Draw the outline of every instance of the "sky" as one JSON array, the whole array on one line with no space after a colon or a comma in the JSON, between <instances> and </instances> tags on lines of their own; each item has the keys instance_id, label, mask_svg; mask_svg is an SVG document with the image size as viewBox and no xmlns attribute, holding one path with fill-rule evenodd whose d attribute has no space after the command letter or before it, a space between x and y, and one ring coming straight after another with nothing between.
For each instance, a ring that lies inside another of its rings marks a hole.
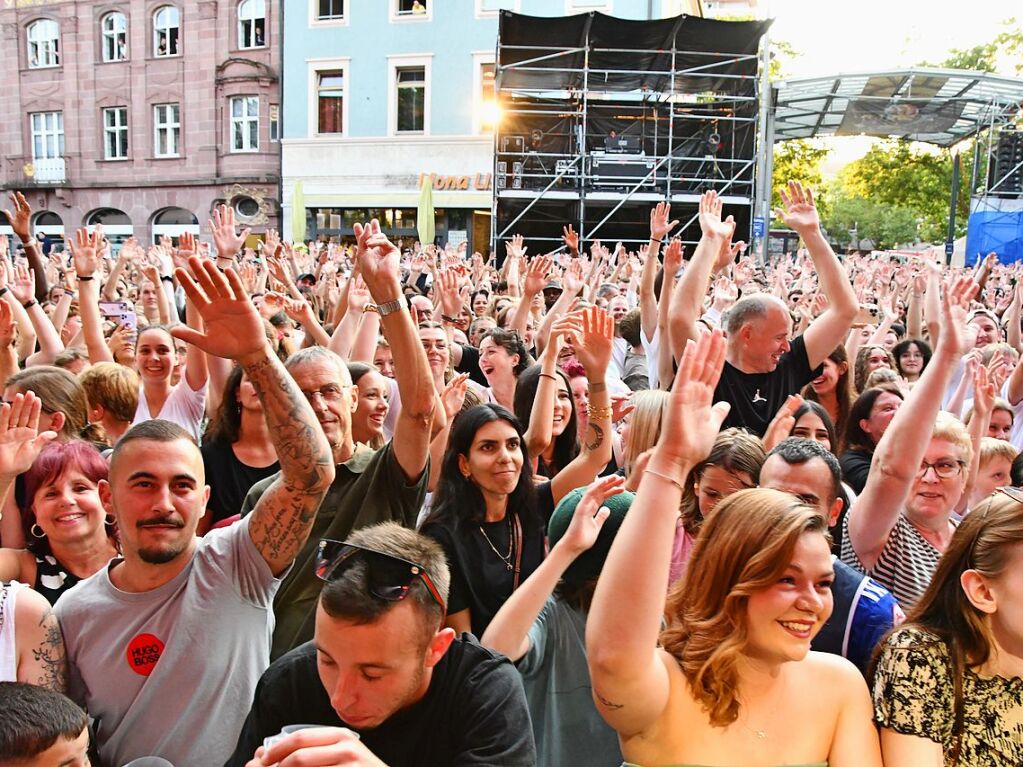
<instances>
[{"instance_id":1,"label":"sky","mask_svg":"<svg viewBox=\"0 0 1023 767\"><path fill-rule=\"evenodd\" d=\"M1002 29L1001 21L1013 17L1023 23L1023 3L1018 0L971 0L967 2L944 0L758 0L758 12L776 18L770 33L772 38L786 41L803 55L785 64L786 76L805 77L840 73L909 67L923 60L940 61L951 48L969 48L992 40ZM833 154L823 167L827 176L868 151L874 140L860 137L827 139Z\"/></svg>"}]
</instances>

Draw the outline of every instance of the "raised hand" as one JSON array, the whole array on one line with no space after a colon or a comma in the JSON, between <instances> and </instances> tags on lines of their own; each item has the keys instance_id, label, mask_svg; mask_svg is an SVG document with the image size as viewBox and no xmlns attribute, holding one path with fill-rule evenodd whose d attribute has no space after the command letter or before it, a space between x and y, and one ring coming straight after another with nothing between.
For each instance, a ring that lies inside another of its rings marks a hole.
<instances>
[{"instance_id":1,"label":"raised hand","mask_svg":"<svg viewBox=\"0 0 1023 767\"><path fill-rule=\"evenodd\" d=\"M348 291L348 306L349 310L360 314L371 301L371 297L369 289L360 274L354 273L351 279Z\"/></svg>"},{"instance_id":2,"label":"raised hand","mask_svg":"<svg viewBox=\"0 0 1023 767\"><path fill-rule=\"evenodd\" d=\"M368 225L355 224L354 231L358 243L357 262L362 276L375 300L379 303L397 299L401 296L400 283L400 250L381 232L378 220L373 219Z\"/></svg>"},{"instance_id":3,"label":"raised hand","mask_svg":"<svg viewBox=\"0 0 1023 767\"><path fill-rule=\"evenodd\" d=\"M32 391L25 393L17 393L11 403L0 404L0 476L12 478L27 471L32 465L45 445L58 436L53 430L40 433L38 429L42 403Z\"/></svg>"},{"instance_id":4,"label":"raised hand","mask_svg":"<svg viewBox=\"0 0 1023 767\"><path fill-rule=\"evenodd\" d=\"M508 256L515 258L524 257L528 248L523 246L524 237L520 234L517 234L512 236L506 244L506 252Z\"/></svg>"},{"instance_id":5,"label":"raised hand","mask_svg":"<svg viewBox=\"0 0 1023 767\"><path fill-rule=\"evenodd\" d=\"M669 243L664 255L664 263L663 267L665 272L671 275L675 275L681 268L683 259L683 249L681 241L678 237L674 237Z\"/></svg>"},{"instance_id":6,"label":"raised hand","mask_svg":"<svg viewBox=\"0 0 1023 767\"><path fill-rule=\"evenodd\" d=\"M463 373L455 376L445 387L441 395L441 399L449 424L453 419L460 412L463 406L467 390L469 375L468 373Z\"/></svg>"},{"instance_id":7,"label":"raised hand","mask_svg":"<svg viewBox=\"0 0 1023 767\"><path fill-rule=\"evenodd\" d=\"M577 555L589 549L595 544L600 531L610 514L609 509L603 505L609 498L622 492L625 488L625 478L617 475L612 475L601 478L589 485L576 507L566 532L556 545L564 548Z\"/></svg>"},{"instance_id":8,"label":"raised hand","mask_svg":"<svg viewBox=\"0 0 1023 767\"><path fill-rule=\"evenodd\" d=\"M87 229L83 228L77 230L74 240L68 242L68 246L71 251L73 259L73 265L77 275L80 279L84 277L92 277L99 268L102 234L97 228L90 234Z\"/></svg>"},{"instance_id":9,"label":"raised hand","mask_svg":"<svg viewBox=\"0 0 1023 767\"><path fill-rule=\"evenodd\" d=\"M954 355L957 359L970 350L975 343L976 333L970 334L966 323L971 301L979 287L970 277L960 276L951 279L942 289L942 326L938 341L937 348Z\"/></svg>"},{"instance_id":10,"label":"raised hand","mask_svg":"<svg viewBox=\"0 0 1023 767\"><path fill-rule=\"evenodd\" d=\"M660 202L650 211L650 235L652 240L663 240L667 235L680 222L677 220L669 220L670 216L670 203L664 202Z\"/></svg>"},{"instance_id":11,"label":"raised hand","mask_svg":"<svg viewBox=\"0 0 1023 767\"><path fill-rule=\"evenodd\" d=\"M214 208L212 219L207 222L213 236L218 258L233 259L240 252L250 232L250 228L243 228L240 233L236 233L234 209L225 203Z\"/></svg>"},{"instance_id":12,"label":"raised hand","mask_svg":"<svg viewBox=\"0 0 1023 767\"><path fill-rule=\"evenodd\" d=\"M9 287L11 292L18 301L23 304L31 300L34 296L35 284L34 270L31 270L22 263L14 267L14 273L12 278L9 282Z\"/></svg>"},{"instance_id":13,"label":"raised hand","mask_svg":"<svg viewBox=\"0 0 1023 767\"><path fill-rule=\"evenodd\" d=\"M788 396L769 425L762 440L766 451L771 450L790 435L795 423L795 413L802 405L804 401L800 395L794 394Z\"/></svg>"},{"instance_id":14,"label":"raised hand","mask_svg":"<svg viewBox=\"0 0 1023 767\"><path fill-rule=\"evenodd\" d=\"M179 269L176 276L205 323L205 333L181 325L171 328L172 335L212 355L235 360L245 364L246 360L257 361L269 352L262 319L249 297L240 277L234 270L218 271L214 263L194 257L189 261L189 271Z\"/></svg>"},{"instance_id":15,"label":"raised hand","mask_svg":"<svg viewBox=\"0 0 1023 767\"><path fill-rule=\"evenodd\" d=\"M702 233L708 237L730 240L734 231L734 221L730 223L722 220L723 203L714 190L709 190L701 195L699 206L699 221Z\"/></svg>"},{"instance_id":16,"label":"raised hand","mask_svg":"<svg viewBox=\"0 0 1023 767\"><path fill-rule=\"evenodd\" d=\"M585 369L587 376L590 380L603 380L611 359L614 334L613 320L608 313L598 307L591 307L580 312L581 329L570 331L568 335L574 348L576 357Z\"/></svg>"},{"instance_id":17,"label":"raised hand","mask_svg":"<svg viewBox=\"0 0 1023 767\"><path fill-rule=\"evenodd\" d=\"M287 317L293 321L305 324L311 320L315 321L313 308L307 300L283 297L283 309Z\"/></svg>"},{"instance_id":18,"label":"raised hand","mask_svg":"<svg viewBox=\"0 0 1023 767\"><path fill-rule=\"evenodd\" d=\"M31 234L30 220L31 214L31 209L24 195L20 192L13 192L9 196L14 205L14 211L3 210L12 228L19 238L23 243L29 241Z\"/></svg>"},{"instance_id":19,"label":"raised hand","mask_svg":"<svg viewBox=\"0 0 1023 767\"><path fill-rule=\"evenodd\" d=\"M655 455L687 470L707 457L731 406L725 402L713 404L713 395L722 371L726 352L726 343L720 329L701 335L697 342L688 341L676 374Z\"/></svg>"},{"instance_id":20,"label":"raised hand","mask_svg":"<svg viewBox=\"0 0 1023 767\"><path fill-rule=\"evenodd\" d=\"M818 212L815 205L812 191L795 181L788 181L788 190L781 190L780 195L783 207L776 209L775 215L796 232L802 233L819 229L820 223Z\"/></svg>"},{"instance_id":21,"label":"raised hand","mask_svg":"<svg viewBox=\"0 0 1023 767\"><path fill-rule=\"evenodd\" d=\"M582 289L584 285L582 270L582 265L579 259L573 259L569 264L565 271L562 281L564 290L573 295L577 295Z\"/></svg>"},{"instance_id":22,"label":"raised hand","mask_svg":"<svg viewBox=\"0 0 1023 767\"><path fill-rule=\"evenodd\" d=\"M549 256L536 256L530 262L525 274L524 287L524 294L527 296L532 296L540 293L547 281L553 264L553 259Z\"/></svg>"},{"instance_id":23,"label":"raised hand","mask_svg":"<svg viewBox=\"0 0 1023 767\"><path fill-rule=\"evenodd\" d=\"M170 247L171 256L174 268L187 269L188 261L191 257L198 255L198 247L194 235L189 232L183 232L179 237L178 248Z\"/></svg>"},{"instance_id":24,"label":"raised hand","mask_svg":"<svg viewBox=\"0 0 1023 767\"><path fill-rule=\"evenodd\" d=\"M13 310L8 302L0 300L0 348L5 348L11 346L14 342L16 337L17 325L14 321L13 316Z\"/></svg>"},{"instance_id":25,"label":"raised hand","mask_svg":"<svg viewBox=\"0 0 1023 767\"><path fill-rule=\"evenodd\" d=\"M998 391L997 383L993 375L989 373L988 368L981 364L977 366L973 381L974 385L973 417L980 417L987 418L993 410Z\"/></svg>"},{"instance_id":26,"label":"raised hand","mask_svg":"<svg viewBox=\"0 0 1023 767\"><path fill-rule=\"evenodd\" d=\"M576 253L579 249L579 235L574 231L573 226L570 224L563 227L563 241L567 249L571 252Z\"/></svg>"}]
</instances>

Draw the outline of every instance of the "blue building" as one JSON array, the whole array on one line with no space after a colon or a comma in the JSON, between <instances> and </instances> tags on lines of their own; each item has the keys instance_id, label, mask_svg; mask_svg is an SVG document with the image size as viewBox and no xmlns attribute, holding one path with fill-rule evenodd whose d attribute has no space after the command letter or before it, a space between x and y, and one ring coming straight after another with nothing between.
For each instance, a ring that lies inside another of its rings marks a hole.
<instances>
[{"instance_id":1,"label":"blue building","mask_svg":"<svg viewBox=\"0 0 1023 767\"><path fill-rule=\"evenodd\" d=\"M432 177L438 236L442 241L468 240L471 250L485 250L489 241L492 186L494 121L500 119L493 95L494 60L500 9L538 16L554 16L595 11L630 19L664 18L682 13L701 14L700 0L285 0L282 117L283 228L285 236L326 239L350 236L354 222L376 217L391 237L416 238L416 210L423 174Z\"/></svg>"}]
</instances>

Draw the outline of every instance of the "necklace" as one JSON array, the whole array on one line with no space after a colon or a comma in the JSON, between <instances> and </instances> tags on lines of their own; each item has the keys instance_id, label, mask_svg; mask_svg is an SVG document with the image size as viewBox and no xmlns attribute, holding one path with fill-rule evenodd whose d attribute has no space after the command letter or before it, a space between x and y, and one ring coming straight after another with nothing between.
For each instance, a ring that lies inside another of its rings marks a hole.
<instances>
[{"instance_id":1,"label":"necklace","mask_svg":"<svg viewBox=\"0 0 1023 767\"><path fill-rule=\"evenodd\" d=\"M512 571L514 569L511 562L513 550L513 542L511 532L511 523L510 518L506 517L509 525L509 543L507 555L502 555L494 545L481 524L479 530L491 549L505 564L508 571Z\"/></svg>"}]
</instances>

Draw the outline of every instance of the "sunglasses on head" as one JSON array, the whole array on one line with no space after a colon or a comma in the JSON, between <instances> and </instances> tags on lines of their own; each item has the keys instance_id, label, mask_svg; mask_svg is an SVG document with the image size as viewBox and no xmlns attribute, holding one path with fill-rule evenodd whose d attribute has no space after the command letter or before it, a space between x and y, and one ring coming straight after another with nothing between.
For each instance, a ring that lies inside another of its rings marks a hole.
<instances>
[{"instance_id":1,"label":"sunglasses on head","mask_svg":"<svg viewBox=\"0 0 1023 767\"><path fill-rule=\"evenodd\" d=\"M388 554L359 546L323 538L319 544L315 565L315 573L318 578L328 582L337 578L354 562L361 561L366 564L370 594L379 599L390 602L402 601L408 596L412 585L417 579L421 580L433 598L446 614L446 606L435 584L422 566Z\"/></svg>"}]
</instances>

